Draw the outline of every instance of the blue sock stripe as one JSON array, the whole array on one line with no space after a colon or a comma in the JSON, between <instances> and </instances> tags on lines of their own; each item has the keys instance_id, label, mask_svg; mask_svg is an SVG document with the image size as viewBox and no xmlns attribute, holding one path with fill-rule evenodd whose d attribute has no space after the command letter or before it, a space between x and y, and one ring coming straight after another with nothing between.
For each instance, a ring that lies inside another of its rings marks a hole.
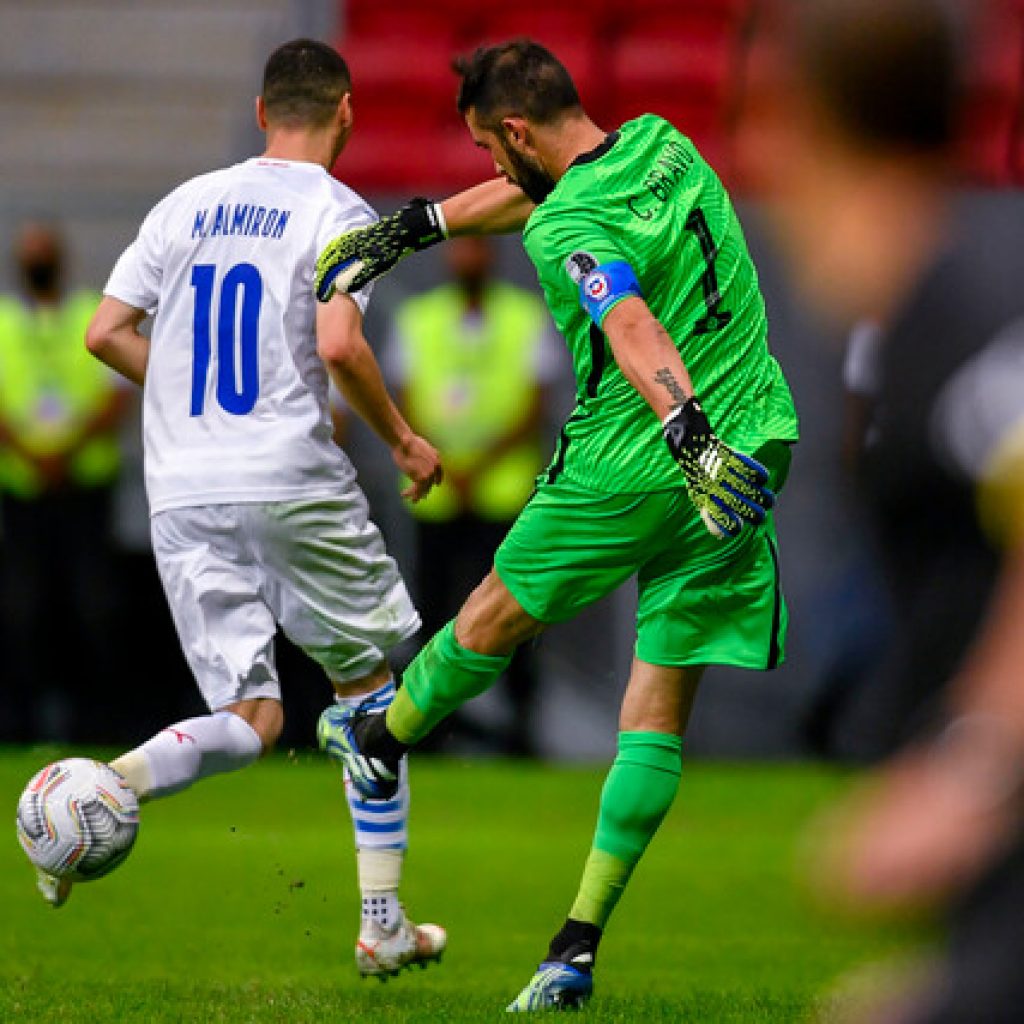
<instances>
[{"instance_id":1,"label":"blue sock stripe","mask_svg":"<svg viewBox=\"0 0 1024 1024\"><path fill-rule=\"evenodd\" d=\"M383 811L379 814L363 814L354 808L352 808L352 821L405 821L409 816L409 808L406 806L402 806L390 811Z\"/></svg>"},{"instance_id":2,"label":"blue sock stripe","mask_svg":"<svg viewBox=\"0 0 1024 1024\"><path fill-rule=\"evenodd\" d=\"M406 823L403 816L402 820L392 821L368 821L356 819L355 826L357 833L379 834L388 833L404 832L406 828Z\"/></svg>"}]
</instances>

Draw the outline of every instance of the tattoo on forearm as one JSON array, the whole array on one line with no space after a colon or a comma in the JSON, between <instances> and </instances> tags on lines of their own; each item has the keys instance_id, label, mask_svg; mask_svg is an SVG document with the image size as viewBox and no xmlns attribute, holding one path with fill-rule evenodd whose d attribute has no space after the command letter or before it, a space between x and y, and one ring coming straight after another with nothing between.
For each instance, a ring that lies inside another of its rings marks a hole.
<instances>
[{"instance_id":1,"label":"tattoo on forearm","mask_svg":"<svg viewBox=\"0 0 1024 1024\"><path fill-rule=\"evenodd\" d=\"M669 368L663 367L655 372L654 376L654 380L665 387L672 399L680 404L685 404L687 398L681 386Z\"/></svg>"}]
</instances>

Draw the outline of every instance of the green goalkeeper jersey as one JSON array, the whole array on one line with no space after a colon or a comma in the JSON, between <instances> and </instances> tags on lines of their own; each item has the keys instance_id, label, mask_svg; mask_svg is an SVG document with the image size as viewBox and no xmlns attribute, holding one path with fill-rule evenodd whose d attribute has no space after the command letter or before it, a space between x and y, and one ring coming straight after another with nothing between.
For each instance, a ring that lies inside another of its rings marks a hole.
<instances>
[{"instance_id":1,"label":"green goalkeeper jersey","mask_svg":"<svg viewBox=\"0 0 1024 1024\"><path fill-rule=\"evenodd\" d=\"M624 262L632 268L649 308L674 340L713 429L729 446L751 455L768 440L794 441L798 436L798 422L787 382L768 348L765 306L743 234L725 188L690 140L659 116L645 115L624 124L597 149L577 159L530 218L524 232L525 249L535 265L550 311L570 350L577 384L577 405L560 433L552 462L540 479L552 481L562 476L595 491L637 493L683 487L686 482L662 439L660 422L616 364L604 334L581 304L581 282L593 268ZM601 310L602 321L614 302Z\"/></svg>"}]
</instances>

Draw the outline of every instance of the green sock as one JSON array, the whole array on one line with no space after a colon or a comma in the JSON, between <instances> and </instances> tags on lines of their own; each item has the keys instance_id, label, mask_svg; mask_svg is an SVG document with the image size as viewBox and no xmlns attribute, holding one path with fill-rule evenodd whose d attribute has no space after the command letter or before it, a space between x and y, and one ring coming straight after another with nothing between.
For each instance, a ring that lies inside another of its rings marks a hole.
<instances>
[{"instance_id":1,"label":"green sock","mask_svg":"<svg viewBox=\"0 0 1024 1024\"><path fill-rule=\"evenodd\" d=\"M489 688L509 663L512 654L494 656L477 653L462 646L456 639L453 620L434 636L405 670L401 686L387 712L386 724L389 732L400 742L412 745L425 737L435 725L465 702Z\"/></svg>"},{"instance_id":2,"label":"green sock","mask_svg":"<svg viewBox=\"0 0 1024 1024\"><path fill-rule=\"evenodd\" d=\"M591 923L603 929L623 892L633 871L672 803L681 773L681 739L674 735L651 732L624 732L619 734L619 751L607 777L601 796L597 828L576 899L569 913L570 919Z\"/></svg>"}]
</instances>

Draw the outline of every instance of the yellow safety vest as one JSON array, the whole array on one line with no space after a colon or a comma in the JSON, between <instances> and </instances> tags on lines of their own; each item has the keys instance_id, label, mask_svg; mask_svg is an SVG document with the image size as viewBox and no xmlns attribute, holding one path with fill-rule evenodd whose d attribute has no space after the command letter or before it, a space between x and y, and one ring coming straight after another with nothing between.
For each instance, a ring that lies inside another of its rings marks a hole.
<instances>
[{"instance_id":1,"label":"yellow safety vest","mask_svg":"<svg viewBox=\"0 0 1024 1024\"><path fill-rule=\"evenodd\" d=\"M409 415L419 430L440 450L443 464L456 473L475 464L488 447L521 424L533 406L537 391L536 367L547 314L541 299L522 289L501 283L487 286L483 298L479 331L467 329L465 300L456 285L446 285L404 302L396 313ZM488 519L514 518L529 496L543 461L539 439L531 439L503 455L477 478L471 497L472 512ZM454 490L446 481L411 509L417 517L438 522L455 517L459 508Z\"/></svg>"},{"instance_id":2,"label":"yellow safety vest","mask_svg":"<svg viewBox=\"0 0 1024 1024\"><path fill-rule=\"evenodd\" d=\"M61 453L75 443L83 427L110 399L116 385L110 371L88 352L84 343L85 330L100 298L92 292L77 292L58 306L31 307L12 297L0 297L0 414L8 428L25 447L41 455ZM95 437L72 459L71 476L82 487L110 483L118 472L120 460L117 436ZM9 449L0 447L0 489L28 499L41 492L42 482L32 465Z\"/></svg>"}]
</instances>

